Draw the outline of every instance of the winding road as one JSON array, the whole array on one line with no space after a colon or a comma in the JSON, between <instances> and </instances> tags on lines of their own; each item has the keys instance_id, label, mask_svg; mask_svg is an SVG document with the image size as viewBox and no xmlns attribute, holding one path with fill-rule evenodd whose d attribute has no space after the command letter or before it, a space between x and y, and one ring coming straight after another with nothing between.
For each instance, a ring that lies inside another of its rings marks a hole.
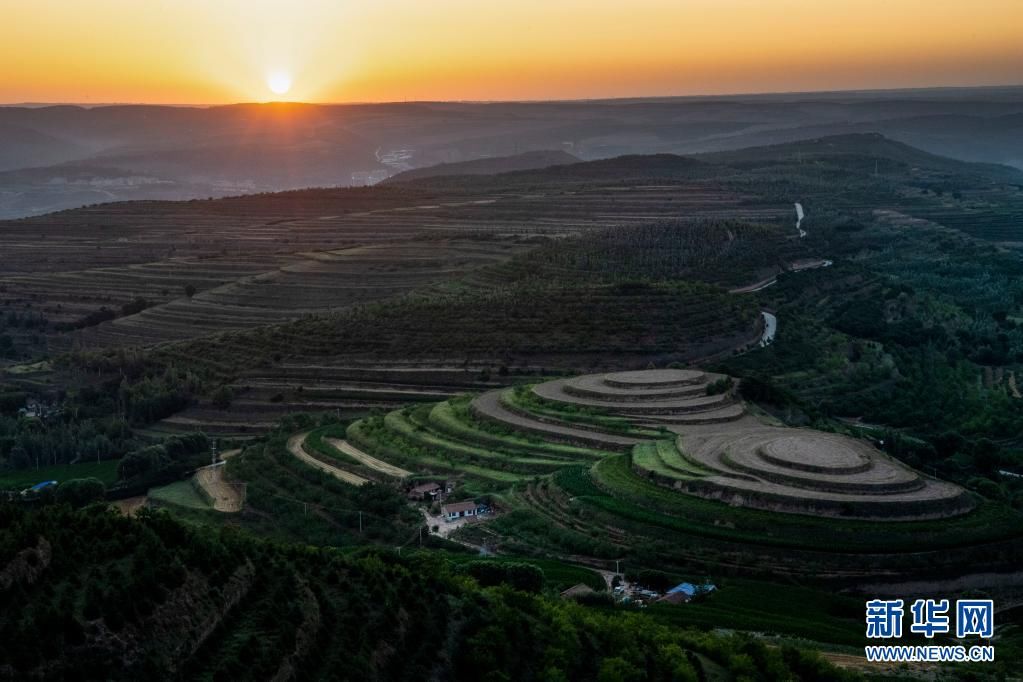
<instances>
[{"instance_id":1,"label":"winding road","mask_svg":"<svg viewBox=\"0 0 1023 682\"><path fill-rule=\"evenodd\" d=\"M777 316L767 311L761 311L765 324L764 332L759 343L759 347L765 347L771 344L775 337L777 330Z\"/></svg>"}]
</instances>

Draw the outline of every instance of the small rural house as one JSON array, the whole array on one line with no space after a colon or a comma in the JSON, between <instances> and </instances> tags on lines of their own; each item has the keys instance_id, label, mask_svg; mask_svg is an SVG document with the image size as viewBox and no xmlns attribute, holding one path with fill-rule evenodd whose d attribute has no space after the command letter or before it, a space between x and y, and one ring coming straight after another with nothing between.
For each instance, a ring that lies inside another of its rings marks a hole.
<instances>
[{"instance_id":1,"label":"small rural house","mask_svg":"<svg viewBox=\"0 0 1023 682\"><path fill-rule=\"evenodd\" d=\"M441 486L434 482L430 482L413 486L408 493L408 498L415 500L435 500L441 493Z\"/></svg>"},{"instance_id":2,"label":"small rural house","mask_svg":"<svg viewBox=\"0 0 1023 682\"><path fill-rule=\"evenodd\" d=\"M452 503L443 505L441 509L443 515L446 520L451 521L459 518L476 516L478 512L478 506L475 502L470 500L470 501Z\"/></svg>"}]
</instances>

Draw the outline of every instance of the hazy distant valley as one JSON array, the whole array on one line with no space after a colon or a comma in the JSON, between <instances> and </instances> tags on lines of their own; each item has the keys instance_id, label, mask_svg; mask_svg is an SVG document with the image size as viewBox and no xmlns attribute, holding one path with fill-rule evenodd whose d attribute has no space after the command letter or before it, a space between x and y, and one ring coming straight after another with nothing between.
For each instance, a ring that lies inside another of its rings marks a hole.
<instances>
[{"instance_id":1,"label":"hazy distant valley","mask_svg":"<svg viewBox=\"0 0 1023 682\"><path fill-rule=\"evenodd\" d=\"M406 170L540 151L559 152L584 161L633 154L712 152L837 134L875 132L930 152L967 160L1009 164L1023 169L1023 88L981 88L851 93L526 103L404 103L361 105L248 104L207 108L147 106L105 106L88 109L74 106L0 107L0 218L15 218L85 205L119 200L204 198L265 191L372 184Z\"/></svg>"}]
</instances>

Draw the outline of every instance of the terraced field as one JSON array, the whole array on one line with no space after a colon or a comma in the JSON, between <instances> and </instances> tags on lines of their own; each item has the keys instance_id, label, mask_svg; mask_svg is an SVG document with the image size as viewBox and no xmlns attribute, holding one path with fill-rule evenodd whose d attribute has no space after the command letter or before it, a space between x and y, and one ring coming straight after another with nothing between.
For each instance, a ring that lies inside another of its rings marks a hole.
<instances>
[{"instance_id":1,"label":"terraced field","mask_svg":"<svg viewBox=\"0 0 1023 682\"><path fill-rule=\"evenodd\" d=\"M581 462L593 462L610 453L598 447L599 443L576 445L549 442L523 434L516 434L477 417L467 397L459 397L446 402L394 411L383 417L375 417L357 421L348 428L347 441L361 451L377 459L416 474L460 474L483 488L494 489Z\"/></svg>"},{"instance_id":2,"label":"terraced field","mask_svg":"<svg viewBox=\"0 0 1023 682\"><path fill-rule=\"evenodd\" d=\"M295 359L243 372L229 385L234 397L229 407L218 407L205 400L143 430L143 434L153 439L196 430L231 439L250 439L270 429L278 419L295 412L326 412L358 416L377 410L389 411L414 402L434 402L470 390L487 390L499 384L486 376L490 369L483 366L452 366L442 361L356 363L334 364L317 357L306 361Z\"/></svg>"},{"instance_id":3,"label":"terraced field","mask_svg":"<svg viewBox=\"0 0 1023 682\"><path fill-rule=\"evenodd\" d=\"M306 449L306 441L310 432L303 432L293 435L288 441L286 447L289 452L304 463L341 481L357 486L367 484L369 480L314 457Z\"/></svg>"},{"instance_id":4,"label":"terraced field","mask_svg":"<svg viewBox=\"0 0 1023 682\"><path fill-rule=\"evenodd\" d=\"M780 511L851 518L867 518L883 521L950 517L968 512L976 504L967 492L953 484L924 477L862 442L843 436L806 430L766 427L752 418L746 418L725 428L718 425L703 425L685 429L679 440L679 450L684 453L686 461L707 472L698 477L648 470L637 462L636 467L659 482L693 494L726 501L731 504Z\"/></svg>"},{"instance_id":5,"label":"terraced field","mask_svg":"<svg viewBox=\"0 0 1023 682\"><path fill-rule=\"evenodd\" d=\"M382 460L397 456L408 470L455 469L460 461L472 465L479 476L496 480L508 477L492 475L498 471L527 475L547 473L576 462L579 449L632 453L633 466L641 475L677 492L724 501L732 505L784 512L886 521L948 517L968 512L976 503L958 486L924 477L862 442L848 437L810 430L768 426L748 414L733 394L726 377L694 370L672 369L623 372L552 380L527 389L539 402L523 400L524 389L495 389L470 400L466 411L466 399L397 411L384 417L354 424L349 437L367 452L379 452ZM553 454L548 445L519 451L498 437L486 435L486 425L538 441L565 444L574 449ZM677 446L665 437L678 432ZM436 422L455 425L436 429Z\"/></svg>"},{"instance_id":6,"label":"terraced field","mask_svg":"<svg viewBox=\"0 0 1023 682\"><path fill-rule=\"evenodd\" d=\"M676 215L770 220L782 214L782 206L757 203L750 197L705 182L638 183L625 188L596 183L549 193L500 192L495 190L421 189L411 187L304 191L206 201L112 203L0 224L10 255L0 266L0 309L30 310L48 320L52 349L152 343L291 319L305 313L332 310L435 282L512 254L501 238L567 234ZM103 306L115 310L141 296L155 308L102 326L110 327L72 339L56 331L57 325L74 323ZM474 244L452 245L450 238L477 238ZM194 288L195 296L184 296L185 286Z\"/></svg>"},{"instance_id":7,"label":"terraced field","mask_svg":"<svg viewBox=\"0 0 1023 682\"><path fill-rule=\"evenodd\" d=\"M687 359L728 352L758 335L752 314L721 305L721 295L661 287L643 292L621 292L585 278L557 290L523 293L512 287L539 280L530 259L512 259L560 238L657 219L774 220L789 210L779 202L766 202L700 177L638 178L623 185L618 177L582 175L541 191L526 186L414 187L304 191L207 201L114 203L1 223L5 247L18 256L0 262L0 313L15 321L4 330L22 357L139 346L164 349L170 363L212 369L234 395L228 407L204 399L141 432L148 437L200 430L217 436L247 438L266 432L279 417L298 411L342 411L348 417L510 383L496 376L499 367L578 369L632 347L643 356L682 353ZM547 334L552 319L599 307L605 338L581 327L562 337ZM663 310L664 334L651 335L651 327L629 321L637 307ZM425 370L422 377L382 378L401 366ZM490 318L498 323L490 335L477 334ZM467 367L462 378L446 372L452 364ZM412 304L401 299L412 291L425 296ZM166 344L202 340L204 348ZM594 340L589 348L575 342L582 334ZM381 301L394 308L369 309ZM233 333L252 331L246 340ZM431 364L439 371L426 379Z\"/></svg>"},{"instance_id":8,"label":"terraced field","mask_svg":"<svg viewBox=\"0 0 1023 682\"><path fill-rule=\"evenodd\" d=\"M190 297L182 296L131 315L78 332L70 338L71 345L81 348L104 348L129 345L148 345L226 331L277 323L309 315L329 312L431 286L508 257L523 247L510 243L486 243L431 240L376 245L292 254L274 267L257 269L257 263L248 263L249 270L237 273L237 277L210 287ZM188 272L176 271L173 276L191 284ZM181 284L174 291L180 294Z\"/></svg>"},{"instance_id":9,"label":"terraced field","mask_svg":"<svg viewBox=\"0 0 1023 682\"><path fill-rule=\"evenodd\" d=\"M921 475L861 441L837 434L776 426L747 412L722 376L687 368L610 373L562 379L411 408L354 423L346 435L361 451L417 474L440 473L462 477L471 490L496 492L504 513L489 525L512 551L607 560L625 556L644 565L687 567L698 565L749 574L782 575L851 584L868 575L876 579L968 570L971 547L1004 558L1014 553L1018 514L993 502L979 499L955 485Z\"/></svg>"}]
</instances>

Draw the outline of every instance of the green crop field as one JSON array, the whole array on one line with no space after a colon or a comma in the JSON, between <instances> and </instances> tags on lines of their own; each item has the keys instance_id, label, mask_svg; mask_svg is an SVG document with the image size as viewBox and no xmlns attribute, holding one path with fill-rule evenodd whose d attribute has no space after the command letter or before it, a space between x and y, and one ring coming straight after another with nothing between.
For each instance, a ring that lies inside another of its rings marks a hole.
<instances>
[{"instance_id":1,"label":"green crop field","mask_svg":"<svg viewBox=\"0 0 1023 682\"><path fill-rule=\"evenodd\" d=\"M863 601L857 598L794 586L746 579L734 578L723 582L716 591L681 608L654 604L647 611L653 618L676 627L692 627L733 628L771 634L792 636L820 642L861 647L866 643L863 624Z\"/></svg>"},{"instance_id":2,"label":"green crop field","mask_svg":"<svg viewBox=\"0 0 1023 682\"><path fill-rule=\"evenodd\" d=\"M72 479L85 478L96 478L109 486L117 480L117 467L118 461L114 461L83 463L71 465L60 465L27 470L0 472L0 489L8 488L15 489L24 488L45 481L54 480L61 482Z\"/></svg>"},{"instance_id":3,"label":"green crop field","mask_svg":"<svg viewBox=\"0 0 1023 682\"><path fill-rule=\"evenodd\" d=\"M547 559L496 557L481 559L475 555L465 554L448 554L447 559L457 566L472 561L492 561L498 563L513 563L522 562L538 567L543 571L546 585L552 591L559 592L578 584L584 584L596 591L600 592L608 590L606 583L601 575L590 569L560 561Z\"/></svg>"},{"instance_id":4,"label":"green crop field","mask_svg":"<svg viewBox=\"0 0 1023 682\"><path fill-rule=\"evenodd\" d=\"M196 490L194 484L190 481L179 481L167 485L152 489L147 493L150 500L159 504L165 504L195 510L207 510L213 508Z\"/></svg>"}]
</instances>

